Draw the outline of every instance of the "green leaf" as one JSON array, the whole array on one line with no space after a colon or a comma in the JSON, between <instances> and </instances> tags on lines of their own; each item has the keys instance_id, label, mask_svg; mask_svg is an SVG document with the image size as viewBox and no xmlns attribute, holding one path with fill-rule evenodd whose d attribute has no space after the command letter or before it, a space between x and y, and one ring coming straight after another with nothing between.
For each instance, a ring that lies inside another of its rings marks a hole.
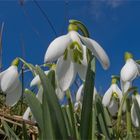
<instances>
[{"instance_id":1,"label":"green leaf","mask_svg":"<svg viewBox=\"0 0 140 140\"><path fill-rule=\"evenodd\" d=\"M34 117L35 117L36 120L38 124L42 131L43 127L43 123L42 110L42 106L38 99L37 99L35 95L32 91L28 90L25 90L25 99L31 109L32 112Z\"/></svg>"},{"instance_id":2,"label":"green leaf","mask_svg":"<svg viewBox=\"0 0 140 140\"><path fill-rule=\"evenodd\" d=\"M37 73L38 73L41 80L41 83L43 87L44 92L45 96L44 94L47 104L48 102L48 107L50 111L51 113L52 111L51 115L52 117L56 117L56 123L58 124L53 124L58 126L57 129L58 130L60 131L63 139L68 139L68 136L65 123L63 114L57 97L55 92L54 85L53 86L52 81L56 81L54 79L55 74L53 70L48 73L50 74L48 74L46 78L46 76L39 66L37 66L36 69L37 69ZM56 127L55 125L54 128Z\"/></svg>"},{"instance_id":3,"label":"green leaf","mask_svg":"<svg viewBox=\"0 0 140 140\"><path fill-rule=\"evenodd\" d=\"M133 99L134 105L134 106L138 119L139 125L140 123L140 108L138 103L136 99L136 98ZM140 124L139 127L140 129Z\"/></svg>"},{"instance_id":4,"label":"green leaf","mask_svg":"<svg viewBox=\"0 0 140 140\"><path fill-rule=\"evenodd\" d=\"M94 69L95 71L95 61L92 60L96 58L90 58L90 60L88 66L87 72L86 79L84 87L84 92L83 101L82 105L83 104L82 108L81 117L80 131L81 137L82 140L89 139L91 139L92 135L92 122L91 124L92 118L92 111L93 97L94 87L93 89L94 85L95 73L93 70Z\"/></svg>"},{"instance_id":5,"label":"green leaf","mask_svg":"<svg viewBox=\"0 0 140 140\"><path fill-rule=\"evenodd\" d=\"M113 131L110 130L112 129L107 126L111 125L111 122L109 114L108 114L106 109L103 107L100 96L99 95L95 96L97 97L96 100L96 105L95 103L96 109L96 113L98 114L95 114L99 117L97 118L98 120L98 125L100 126L98 126L100 129L101 133L103 133L103 134L106 138L107 139L111 139L111 138Z\"/></svg>"}]
</instances>

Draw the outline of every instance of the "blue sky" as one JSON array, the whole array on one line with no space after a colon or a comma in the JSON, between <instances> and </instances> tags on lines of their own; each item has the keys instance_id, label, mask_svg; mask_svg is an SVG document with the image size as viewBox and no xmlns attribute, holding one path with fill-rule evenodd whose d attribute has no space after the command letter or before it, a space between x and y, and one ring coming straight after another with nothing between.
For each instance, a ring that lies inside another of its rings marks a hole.
<instances>
[{"instance_id":1,"label":"blue sky","mask_svg":"<svg viewBox=\"0 0 140 140\"><path fill-rule=\"evenodd\" d=\"M134 54L134 59L140 59L140 1L106 0L90 0L64 1L53 1L43 0L38 2L42 8L47 14L53 25L54 26L58 36L68 33L67 32L68 19L76 19L82 21L86 25L89 30L91 38L95 39L106 51L111 61L111 65L108 71L104 71L101 66L97 61L96 76L96 86L98 90L103 92L107 89L110 84L110 76L113 74L118 75L122 66L124 65L124 52L128 51ZM25 60L34 64L42 64L47 47L51 41L55 38L55 35L48 23L38 8L33 1L25 0L24 5L21 7L18 1L0 1L0 25L3 21L5 23L3 37L3 68L6 69L10 64L13 59L18 56L22 57L23 55L22 43L24 43L24 58ZM140 85L139 78L135 83L136 85Z\"/></svg>"}]
</instances>

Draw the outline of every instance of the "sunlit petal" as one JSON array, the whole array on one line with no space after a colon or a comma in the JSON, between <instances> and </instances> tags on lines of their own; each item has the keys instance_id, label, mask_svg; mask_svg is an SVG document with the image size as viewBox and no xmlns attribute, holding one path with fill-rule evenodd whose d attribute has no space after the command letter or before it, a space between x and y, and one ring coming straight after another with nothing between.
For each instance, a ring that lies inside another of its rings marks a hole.
<instances>
[{"instance_id":1,"label":"sunlit petal","mask_svg":"<svg viewBox=\"0 0 140 140\"><path fill-rule=\"evenodd\" d=\"M30 84L31 87L36 85L40 84L41 80L40 82L40 78L39 75L36 75L33 79ZM45 71L46 76L47 75L49 71Z\"/></svg>"},{"instance_id":2,"label":"sunlit petal","mask_svg":"<svg viewBox=\"0 0 140 140\"><path fill-rule=\"evenodd\" d=\"M59 100L62 100L64 97L65 93L66 92L62 91L58 86L55 91L56 91L56 94Z\"/></svg>"},{"instance_id":3,"label":"sunlit petal","mask_svg":"<svg viewBox=\"0 0 140 140\"><path fill-rule=\"evenodd\" d=\"M128 89L132 87L132 82L130 81L123 82L121 79L121 88L123 92L124 93L128 91Z\"/></svg>"},{"instance_id":4,"label":"sunlit petal","mask_svg":"<svg viewBox=\"0 0 140 140\"><path fill-rule=\"evenodd\" d=\"M110 104L110 100L112 95L112 87L110 85L110 87L106 92L103 97L102 102L102 104L106 107Z\"/></svg>"},{"instance_id":5,"label":"sunlit petal","mask_svg":"<svg viewBox=\"0 0 140 140\"><path fill-rule=\"evenodd\" d=\"M44 58L44 62L48 62L57 60L60 56L62 56L66 48L70 45L71 41L70 36L69 38L69 34L65 35L59 37L52 41L47 50Z\"/></svg>"},{"instance_id":6,"label":"sunlit petal","mask_svg":"<svg viewBox=\"0 0 140 140\"><path fill-rule=\"evenodd\" d=\"M78 64L76 65L78 73L80 77L83 81L85 81L87 70L87 66L82 65Z\"/></svg>"},{"instance_id":7,"label":"sunlit petal","mask_svg":"<svg viewBox=\"0 0 140 140\"><path fill-rule=\"evenodd\" d=\"M79 102L79 101L82 102L83 96L83 85L84 87L83 83L79 88L76 94L76 101Z\"/></svg>"},{"instance_id":8,"label":"sunlit petal","mask_svg":"<svg viewBox=\"0 0 140 140\"><path fill-rule=\"evenodd\" d=\"M117 84L112 84L112 88L113 92L117 93L118 96L120 101L121 101L122 97L122 92L119 88Z\"/></svg>"},{"instance_id":9,"label":"sunlit petal","mask_svg":"<svg viewBox=\"0 0 140 140\"><path fill-rule=\"evenodd\" d=\"M43 87L40 85L36 96L41 103L42 103L43 90Z\"/></svg>"},{"instance_id":10,"label":"sunlit petal","mask_svg":"<svg viewBox=\"0 0 140 140\"><path fill-rule=\"evenodd\" d=\"M18 82L16 82L18 79L18 74L17 67L15 66L10 66L6 71L4 75L2 76L1 81L1 88L3 92L7 92L9 90L13 89L17 86L16 83Z\"/></svg>"},{"instance_id":11,"label":"sunlit petal","mask_svg":"<svg viewBox=\"0 0 140 140\"><path fill-rule=\"evenodd\" d=\"M121 74L121 79L123 82L130 81L134 80L138 74L138 69L136 63L133 59L128 59L126 63L121 70L120 76Z\"/></svg>"},{"instance_id":12,"label":"sunlit petal","mask_svg":"<svg viewBox=\"0 0 140 140\"><path fill-rule=\"evenodd\" d=\"M138 118L134 107L134 103L131 108L131 118L132 122L135 127L139 127L139 123Z\"/></svg>"},{"instance_id":13,"label":"sunlit petal","mask_svg":"<svg viewBox=\"0 0 140 140\"><path fill-rule=\"evenodd\" d=\"M15 88L11 88L13 89L7 91L6 94L6 105L10 106L14 106L19 100L21 96L22 92L22 86L19 80L17 85L16 83L17 86Z\"/></svg>"},{"instance_id":14,"label":"sunlit petal","mask_svg":"<svg viewBox=\"0 0 140 140\"><path fill-rule=\"evenodd\" d=\"M74 64L69 58L66 60L63 59L63 57L60 57L57 62L56 72L57 78L59 83L58 83L60 87L63 91L65 91L70 87L74 80L77 72L76 73L76 68Z\"/></svg>"},{"instance_id":15,"label":"sunlit petal","mask_svg":"<svg viewBox=\"0 0 140 140\"><path fill-rule=\"evenodd\" d=\"M111 100L111 101L108 107L109 111L112 116L115 116L118 111L119 104L117 104L119 103L114 100Z\"/></svg>"},{"instance_id":16,"label":"sunlit petal","mask_svg":"<svg viewBox=\"0 0 140 140\"><path fill-rule=\"evenodd\" d=\"M88 49L92 51L93 55L99 60L104 69L107 69L109 67L110 63L109 59L105 51L104 50L96 41L89 38L84 37L80 36L80 37L82 41Z\"/></svg>"},{"instance_id":17,"label":"sunlit petal","mask_svg":"<svg viewBox=\"0 0 140 140\"><path fill-rule=\"evenodd\" d=\"M23 118L25 120L29 120L29 116L31 111L30 107L28 107L23 115L22 119Z\"/></svg>"}]
</instances>

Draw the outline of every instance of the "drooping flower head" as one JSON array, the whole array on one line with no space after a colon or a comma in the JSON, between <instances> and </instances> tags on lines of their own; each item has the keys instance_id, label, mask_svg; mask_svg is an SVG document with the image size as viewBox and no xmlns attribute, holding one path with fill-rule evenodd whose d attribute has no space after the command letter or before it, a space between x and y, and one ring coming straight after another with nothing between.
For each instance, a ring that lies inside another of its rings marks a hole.
<instances>
[{"instance_id":1,"label":"drooping flower head","mask_svg":"<svg viewBox=\"0 0 140 140\"><path fill-rule=\"evenodd\" d=\"M115 116L118 111L119 105L121 101L122 97L122 92L118 86L117 84L118 78L119 77L113 76L112 77L112 82L110 87L109 88L105 93L102 100L102 104L106 107L107 107L109 111L112 116Z\"/></svg>"},{"instance_id":2,"label":"drooping flower head","mask_svg":"<svg viewBox=\"0 0 140 140\"><path fill-rule=\"evenodd\" d=\"M140 68L139 64L136 63L133 59L133 55L131 53L127 52L125 54L125 59L126 63L125 64L122 68L120 74L121 80L121 84L123 92L125 92L131 87L132 83L132 82L136 77L140 75Z\"/></svg>"},{"instance_id":3,"label":"drooping flower head","mask_svg":"<svg viewBox=\"0 0 140 140\"><path fill-rule=\"evenodd\" d=\"M2 91L6 96L6 105L10 106L14 106L19 100L21 96L22 92L22 87L21 83L19 79L18 69L17 65L18 67L19 60L17 59L15 59L12 63L10 67L6 70L0 73L0 88Z\"/></svg>"},{"instance_id":4,"label":"drooping flower head","mask_svg":"<svg viewBox=\"0 0 140 140\"><path fill-rule=\"evenodd\" d=\"M57 63L56 72L57 78L59 82L60 88L64 91L68 89L71 85L75 79L77 73L78 73L81 79L84 80L85 80L86 73L88 64L88 52L87 50L89 49L95 57L99 60L105 70L106 69L108 68L110 63L107 55L101 46L94 40L83 36L78 33L79 28L78 27L76 24L70 24L68 30L69 28L69 30L68 34L60 36L51 42L47 50L45 55L44 60L45 63L48 62L56 61L57 59Z\"/></svg>"}]
</instances>

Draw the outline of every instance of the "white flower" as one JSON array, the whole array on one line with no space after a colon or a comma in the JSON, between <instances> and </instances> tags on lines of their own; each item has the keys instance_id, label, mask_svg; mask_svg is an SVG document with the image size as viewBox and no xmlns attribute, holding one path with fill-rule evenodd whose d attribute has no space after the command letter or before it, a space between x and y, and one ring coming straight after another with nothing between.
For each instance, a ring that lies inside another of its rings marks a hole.
<instances>
[{"instance_id":1,"label":"white flower","mask_svg":"<svg viewBox=\"0 0 140 140\"><path fill-rule=\"evenodd\" d=\"M84 85L82 84L79 88L76 94L76 101L74 105L75 110L76 110L80 107L81 109L82 105L83 98L84 92ZM93 101L95 101L95 99L97 92L96 88L94 86L94 90Z\"/></svg>"},{"instance_id":2,"label":"white flower","mask_svg":"<svg viewBox=\"0 0 140 140\"><path fill-rule=\"evenodd\" d=\"M13 65L11 66L6 70L1 73L0 74L0 88L3 92L4 93L6 94L6 105L10 106L14 106L17 103L21 96L22 92L22 86L19 79L18 69L17 66Z\"/></svg>"},{"instance_id":3,"label":"white flower","mask_svg":"<svg viewBox=\"0 0 140 140\"><path fill-rule=\"evenodd\" d=\"M121 103L122 96L122 92L119 88L116 83L113 83L109 88L104 95L102 100L102 104L106 107L108 107L108 109L112 116L115 116L118 111L119 105L120 101Z\"/></svg>"},{"instance_id":4,"label":"white flower","mask_svg":"<svg viewBox=\"0 0 140 140\"><path fill-rule=\"evenodd\" d=\"M95 41L89 38L81 36L80 34L75 31L70 31L68 34L61 36L52 41L47 50L45 56L44 61L47 62L54 61L58 59L57 63L56 72L60 87L63 91L65 91L70 87L73 82L75 78L77 73L78 73L82 80L86 80L85 79L87 68L87 48L91 51L94 56L100 61L104 69L106 69L108 68L110 63L107 55L101 46Z\"/></svg>"},{"instance_id":5,"label":"white flower","mask_svg":"<svg viewBox=\"0 0 140 140\"><path fill-rule=\"evenodd\" d=\"M140 75L140 68L139 64L138 64L134 61L132 57L133 57L132 54L131 54L127 52L126 54L125 52L125 56L126 62L122 69L121 70L120 74L121 78L121 83L122 89L124 93L131 87L132 83L132 82L136 77Z\"/></svg>"},{"instance_id":6,"label":"white flower","mask_svg":"<svg viewBox=\"0 0 140 140\"><path fill-rule=\"evenodd\" d=\"M134 108L134 104L133 102L131 109L131 118L132 122L135 127L139 127L139 124L138 117L136 113L135 106ZM136 95L135 96L135 97L138 103L138 104L140 108L140 95L138 94Z\"/></svg>"}]
</instances>

